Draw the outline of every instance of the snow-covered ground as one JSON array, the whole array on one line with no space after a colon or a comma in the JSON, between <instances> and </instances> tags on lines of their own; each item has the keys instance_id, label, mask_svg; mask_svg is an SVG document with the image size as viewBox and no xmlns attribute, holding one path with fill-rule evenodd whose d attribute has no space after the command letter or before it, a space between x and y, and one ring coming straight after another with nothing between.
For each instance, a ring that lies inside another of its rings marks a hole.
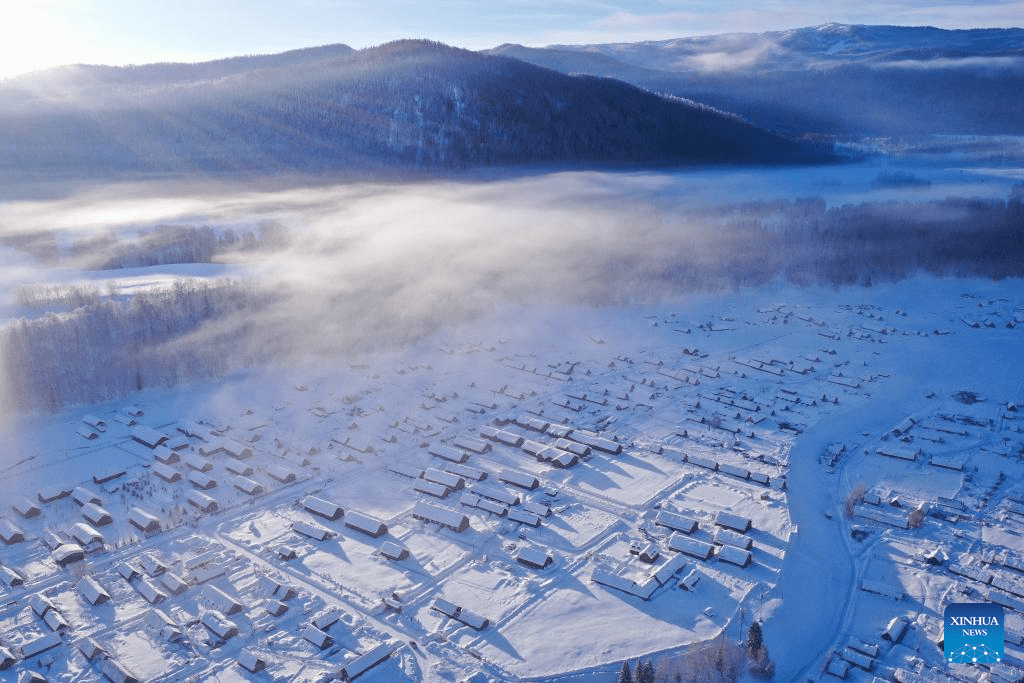
<instances>
[{"instance_id":1,"label":"snow-covered ground","mask_svg":"<svg viewBox=\"0 0 1024 683\"><path fill-rule=\"evenodd\" d=\"M360 680L460 680L477 672L492 680L611 680L623 660L652 655L660 661L723 632L740 639L752 619L761 619L778 680L830 679L824 671L853 639L881 646L870 672L851 667L846 678L859 681L940 671L973 681L982 670L946 667L934 642L944 604L966 596L1010 602L1008 628L1021 631L1024 579L1008 565L1023 548L1021 530L1021 419L1009 404L1024 401L1021 283L920 278L869 288L801 289L785 286L622 307L516 306L428 337L400 351L381 351L340 364L268 369L43 416L21 417L5 426L0 518L25 536L0 549L0 563L24 583L0 586L0 642L16 662L3 675L34 668L60 680L95 680L106 656L143 680L249 680L237 661L243 651L266 659L266 677L316 681L382 644L388 657ZM111 519L92 524L102 536L79 560L60 568L53 547L95 510L54 494L78 487L96 496ZM32 595L46 595L67 624L52 649L23 655L23 646L52 629L29 604ZM689 537L713 548L706 560L677 554L687 535L657 522L667 512L694 520ZM536 445L583 452L587 441L605 446L563 468L527 452ZM301 502L308 494L338 505L346 514L333 520L312 513ZM899 645L880 638L889 619L903 615L911 625ZM950 564L998 575L1006 591L950 571ZM751 563L744 568L724 561L722 548L750 543ZM89 605L81 578L93 577L112 597L108 603ZM135 506L159 518L159 530L142 531L128 520ZM750 519L746 533L719 531L722 511ZM552 558L547 568L528 567L515 559L525 547ZM350 527L360 513L387 527L379 538ZM203 512L187 498L202 487L219 509ZM860 483L868 493L847 519L843 502ZM422 502L451 519L452 529L422 519ZM215 609L237 632L221 638L209 626ZM79 648L88 637L106 651L89 662ZM178 458L142 442L168 436ZM922 558L937 546L950 558L933 567ZM331 642L320 649L310 623L320 623ZM301 522L326 533L323 541L299 533ZM506 482L513 474L538 481L534 489ZM902 528L920 505L926 513L918 527ZM633 545L658 554L650 564L631 552ZM964 503L954 515L941 505L939 496ZM1009 663L1020 665L1024 652L1008 643ZM694 571L699 580L690 591L679 584ZM466 458L460 466L430 451ZM878 453L914 454L911 461ZM139 576L120 575L127 563ZM382 551L409 553L390 560Z\"/></svg>"}]
</instances>

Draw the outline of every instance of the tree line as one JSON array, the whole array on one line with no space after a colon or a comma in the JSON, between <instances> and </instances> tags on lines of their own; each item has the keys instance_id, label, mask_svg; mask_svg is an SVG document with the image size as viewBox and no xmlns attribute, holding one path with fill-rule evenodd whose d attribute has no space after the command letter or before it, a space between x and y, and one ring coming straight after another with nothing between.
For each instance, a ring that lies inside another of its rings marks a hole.
<instances>
[{"instance_id":1,"label":"tree line","mask_svg":"<svg viewBox=\"0 0 1024 683\"><path fill-rule=\"evenodd\" d=\"M623 661L614 683L735 683L743 675L745 667L756 679L769 680L773 677L775 668L764 643L760 622L755 621L749 627L746 643L739 643L730 639L721 633L715 638L690 648L681 654L665 657L656 663L653 658L638 658L631 666L628 660Z\"/></svg>"},{"instance_id":2,"label":"tree line","mask_svg":"<svg viewBox=\"0 0 1024 683\"><path fill-rule=\"evenodd\" d=\"M87 403L119 397L150 386L169 386L311 351L309 339L317 339L316 352L330 355L344 350L402 343L474 314L473 298L460 295L459 281L453 282L450 296L425 298L404 284L417 281L413 276L384 268L351 288L334 291L326 281L290 288L277 283L182 280L175 286L126 295L91 287L48 286L19 289L15 294L25 316L0 327L0 367L7 408L18 410L56 410L69 403ZM685 230L658 250L630 249L588 255L539 292L531 285L495 283L495 291L474 294L526 301L547 300L605 305L661 298L688 292L761 285L782 279L798 285L866 285L905 278L921 272L943 276L1001 278L1024 276L1024 190L1006 199L952 199L923 203L871 203L830 208L821 200L749 204L689 218L690 225L715 224L717 229ZM207 258L227 247L224 234L215 239L208 230L188 228L152 232L152 240L84 249L81 253L107 264L140 264L180 258ZM276 227L260 235L269 244L289 237ZM29 247L43 249L57 240L42 240ZM578 254L564 254L567 265Z\"/></svg>"},{"instance_id":3,"label":"tree line","mask_svg":"<svg viewBox=\"0 0 1024 683\"><path fill-rule=\"evenodd\" d=\"M258 349L244 343L254 323L248 319L271 304L274 294L243 281L209 281L180 279L173 288L144 291L122 300L77 288L62 289L71 300L86 302L67 311L51 312L33 319L19 318L0 329L0 372L3 409L55 411L68 404L97 402L123 396L152 386L173 386L186 381L220 376L228 370L270 360ZM203 330L205 322L229 319L236 323L221 332Z\"/></svg>"}]
</instances>

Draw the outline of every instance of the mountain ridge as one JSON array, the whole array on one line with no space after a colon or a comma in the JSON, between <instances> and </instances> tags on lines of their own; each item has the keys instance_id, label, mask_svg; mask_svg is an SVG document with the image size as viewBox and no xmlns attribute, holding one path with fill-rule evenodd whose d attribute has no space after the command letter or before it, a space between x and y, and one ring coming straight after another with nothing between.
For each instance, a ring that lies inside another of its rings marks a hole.
<instances>
[{"instance_id":1,"label":"mountain ridge","mask_svg":"<svg viewBox=\"0 0 1024 683\"><path fill-rule=\"evenodd\" d=\"M972 29L828 24L823 26L772 32L723 34L643 42L553 46L534 48L505 44L489 51L567 72L612 76L651 90L673 94L739 114L759 127L791 133L855 137L930 134L1024 135L1024 60L1024 29Z\"/></svg>"},{"instance_id":2,"label":"mountain ridge","mask_svg":"<svg viewBox=\"0 0 1024 683\"><path fill-rule=\"evenodd\" d=\"M239 170L398 168L429 171L544 163L596 165L751 163L786 163L827 158L822 152L708 109L658 95L625 82L591 75L572 76L507 57L485 55L431 41L405 40L357 51L330 50L308 53L297 60L263 60L261 68L239 70L233 62L209 80L182 79L176 70L163 79L148 76L165 72L119 67L114 84L96 81L62 99L27 98L0 113L0 157L14 168L94 171ZM130 78L139 72L148 77L138 82Z\"/></svg>"}]
</instances>

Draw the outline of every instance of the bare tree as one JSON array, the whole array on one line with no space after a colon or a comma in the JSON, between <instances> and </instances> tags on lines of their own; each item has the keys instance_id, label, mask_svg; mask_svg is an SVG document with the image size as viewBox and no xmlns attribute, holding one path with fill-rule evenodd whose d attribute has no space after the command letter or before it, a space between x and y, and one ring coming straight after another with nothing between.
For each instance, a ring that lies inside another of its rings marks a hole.
<instances>
[{"instance_id":1,"label":"bare tree","mask_svg":"<svg viewBox=\"0 0 1024 683\"><path fill-rule=\"evenodd\" d=\"M862 483L858 483L851 491L844 504L844 512L847 517L852 517L857 504L862 501L866 492L866 486Z\"/></svg>"}]
</instances>

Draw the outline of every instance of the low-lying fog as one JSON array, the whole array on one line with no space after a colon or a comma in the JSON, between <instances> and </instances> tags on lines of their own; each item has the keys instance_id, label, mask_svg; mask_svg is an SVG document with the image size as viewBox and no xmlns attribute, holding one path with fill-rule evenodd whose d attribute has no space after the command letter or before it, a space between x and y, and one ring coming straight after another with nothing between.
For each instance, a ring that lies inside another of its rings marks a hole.
<instances>
[{"instance_id":1,"label":"low-lying fog","mask_svg":"<svg viewBox=\"0 0 1024 683\"><path fill-rule=\"evenodd\" d=\"M65 404L116 397L155 384L168 385L272 360L288 362L407 342L442 326L488 313L505 302L606 304L651 300L688 291L762 284L780 278L802 284L870 284L872 278L896 279L920 270L952 275L1012 275L1023 261L1015 251L995 248L1020 229L1020 201L1011 170L1005 174L937 168L893 169L876 163L807 169L653 173L558 173L489 180L299 186L266 190L223 182L119 184L52 199L0 203L0 266L4 295L1 369L6 408L56 409ZM951 196L980 198L972 201L946 200Z\"/></svg>"}]
</instances>

